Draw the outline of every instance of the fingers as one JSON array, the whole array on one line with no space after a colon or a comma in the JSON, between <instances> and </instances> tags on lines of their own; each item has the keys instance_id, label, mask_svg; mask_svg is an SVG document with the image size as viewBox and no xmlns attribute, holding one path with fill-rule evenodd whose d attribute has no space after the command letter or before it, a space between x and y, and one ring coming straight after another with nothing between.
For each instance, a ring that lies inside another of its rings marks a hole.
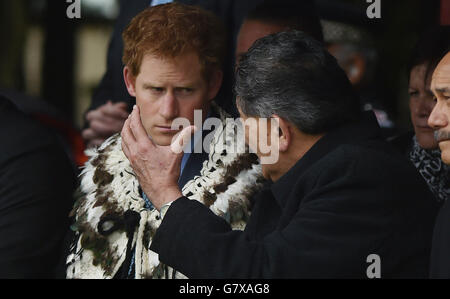
<instances>
[{"instance_id":1,"label":"fingers","mask_svg":"<svg viewBox=\"0 0 450 299\"><path fill-rule=\"evenodd\" d=\"M98 109L90 111L86 114L86 119L89 123L90 122L93 120L101 118L103 116L102 112Z\"/></svg>"},{"instance_id":2,"label":"fingers","mask_svg":"<svg viewBox=\"0 0 450 299\"><path fill-rule=\"evenodd\" d=\"M82 135L84 139L88 142L88 145L93 146L111 136L116 133L120 132L123 126L123 125L129 114L126 110L126 103L121 103L113 104L109 101L108 103L95 110L89 112L86 116L86 118L89 123L89 128L83 131Z\"/></svg>"},{"instance_id":3,"label":"fingers","mask_svg":"<svg viewBox=\"0 0 450 299\"><path fill-rule=\"evenodd\" d=\"M125 121L121 134L122 139L122 143L126 143L128 145L136 143L136 140L134 136L130 127L130 118Z\"/></svg>"},{"instance_id":4,"label":"fingers","mask_svg":"<svg viewBox=\"0 0 450 299\"><path fill-rule=\"evenodd\" d=\"M177 135L174 141L173 141L171 145L171 149L173 153L178 154L182 153L185 146L189 143L191 139L193 134L198 130L195 126L189 126L184 129L178 134Z\"/></svg>"},{"instance_id":5,"label":"fingers","mask_svg":"<svg viewBox=\"0 0 450 299\"><path fill-rule=\"evenodd\" d=\"M128 139L123 137L122 135L122 149L126 157L130 160L131 156L130 157L130 152L127 142Z\"/></svg>"},{"instance_id":6,"label":"fingers","mask_svg":"<svg viewBox=\"0 0 450 299\"><path fill-rule=\"evenodd\" d=\"M93 130L90 128L82 131L82 136L84 140L89 141L90 141L99 137L97 133Z\"/></svg>"},{"instance_id":7,"label":"fingers","mask_svg":"<svg viewBox=\"0 0 450 299\"><path fill-rule=\"evenodd\" d=\"M102 120L106 119L119 120L126 120L129 114L127 110L127 104L125 103L121 103L113 104L109 101L108 103L98 108L87 113L86 117L87 121L91 122L95 120Z\"/></svg>"},{"instance_id":8,"label":"fingers","mask_svg":"<svg viewBox=\"0 0 450 299\"><path fill-rule=\"evenodd\" d=\"M126 120L128 118L129 114L127 110L128 107L126 103L119 103L115 104L105 105L101 107L100 106L100 111L106 116L113 118L122 120Z\"/></svg>"},{"instance_id":9,"label":"fingers","mask_svg":"<svg viewBox=\"0 0 450 299\"><path fill-rule=\"evenodd\" d=\"M135 138L138 142L145 142L151 141L142 123L140 116L140 112L138 107L134 105L133 111L130 118L129 117L131 131ZM152 142L148 142L152 144L154 143Z\"/></svg>"},{"instance_id":10,"label":"fingers","mask_svg":"<svg viewBox=\"0 0 450 299\"><path fill-rule=\"evenodd\" d=\"M134 142L133 138L132 137L132 133L130 132L129 123L129 119L127 119L124 124L121 134L122 139L121 146L122 144L122 149L126 157L130 160L130 153L128 145L128 143L133 142Z\"/></svg>"},{"instance_id":11,"label":"fingers","mask_svg":"<svg viewBox=\"0 0 450 299\"><path fill-rule=\"evenodd\" d=\"M122 128L125 121L126 120L114 120L108 119L110 120L101 119L103 120L93 120L90 124L90 128L94 131L95 131L98 136L107 137L108 137L116 133L120 132Z\"/></svg>"},{"instance_id":12,"label":"fingers","mask_svg":"<svg viewBox=\"0 0 450 299\"><path fill-rule=\"evenodd\" d=\"M121 133L122 139L122 148L124 153L131 163L137 152L141 156L150 150L156 147L148 136L142 124L139 114L139 109L136 107L133 112L125 122Z\"/></svg>"}]
</instances>

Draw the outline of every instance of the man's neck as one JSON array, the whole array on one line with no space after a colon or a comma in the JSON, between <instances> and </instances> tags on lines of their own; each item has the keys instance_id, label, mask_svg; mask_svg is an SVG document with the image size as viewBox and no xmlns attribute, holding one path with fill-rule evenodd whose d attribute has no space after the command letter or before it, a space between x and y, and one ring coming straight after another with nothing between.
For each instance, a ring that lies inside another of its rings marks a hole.
<instances>
[{"instance_id":1,"label":"man's neck","mask_svg":"<svg viewBox=\"0 0 450 299\"><path fill-rule=\"evenodd\" d=\"M273 182L277 181L293 167L297 164L299 160L303 158L306 153L325 135L312 135L300 134L300 136L294 136L293 140L287 152L280 153L279 162L273 167L273 171L271 171L270 178Z\"/></svg>"}]
</instances>

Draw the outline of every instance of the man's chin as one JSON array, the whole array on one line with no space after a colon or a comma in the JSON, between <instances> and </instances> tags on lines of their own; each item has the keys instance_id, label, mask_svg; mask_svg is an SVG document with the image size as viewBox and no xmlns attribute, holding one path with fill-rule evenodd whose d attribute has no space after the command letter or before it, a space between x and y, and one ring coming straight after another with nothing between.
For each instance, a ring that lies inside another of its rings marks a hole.
<instances>
[{"instance_id":1,"label":"man's chin","mask_svg":"<svg viewBox=\"0 0 450 299\"><path fill-rule=\"evenodd\" d=\"M438 143L441 150L442 159L445 164L450 165L450 140L449 140Z\"/></svg>"},{"instance_id":2,"label":"man's chin","mask_svg":"<svg viewBox=\"0 0 450 299\"><path fill-rule=\"evenodd\" d=\"M160 134L156 134L151 137L153 142L157 145L160 146L170 146L172 143L175 134L166 134L162 135Z\"/></svg>"}]
</instances>

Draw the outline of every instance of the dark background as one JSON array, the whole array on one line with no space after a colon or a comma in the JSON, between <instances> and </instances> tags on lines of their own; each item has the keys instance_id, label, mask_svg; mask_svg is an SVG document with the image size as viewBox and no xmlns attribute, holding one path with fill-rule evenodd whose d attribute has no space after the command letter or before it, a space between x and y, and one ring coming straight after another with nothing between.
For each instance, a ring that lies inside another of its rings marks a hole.
<instances>
[{"instance_id":1,"label":"dark background","mask_svg":"<svg viewBox=\"0 0 450 299\"><path fill-rule=\"evenodd\" d=\"M0 0L0 90L17 91L40 99L50 104L77 127L82 126L82 114L87 107L93 90L100 80L106 60L107 43L117 12L117 0L82 0L82 19L67 19L66 11L69 4L64 0ZM406 128L410 125L407 102L407 79L405 67L410 52L420 33L433 24L449 24L450 5L448 0L381 0L382 19L369 19L366 15L366 9L371 4L364 0L316 0L321 19L348 24L363 31L370 38L371 46L378 52L379 60L373 85L380 92L383 106L391 115L399 127ZM78 68L86 63L95 70L94 75L86 75ZM88 38L90 30L98 40ZM88 45L81 48L81 44Z\"/></svg>"}]
</instances>

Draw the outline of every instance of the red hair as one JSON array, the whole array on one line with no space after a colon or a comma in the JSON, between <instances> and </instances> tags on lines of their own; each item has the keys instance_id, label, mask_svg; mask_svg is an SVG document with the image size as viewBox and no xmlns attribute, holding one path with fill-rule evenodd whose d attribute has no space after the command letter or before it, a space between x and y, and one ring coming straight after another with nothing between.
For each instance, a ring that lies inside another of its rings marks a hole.
<instances>
[{"instance_id":1,"label":"red hair","mask_svg":"<svg viewBox=\"0 0 450 299\"><path fill-rule=\"evenodd\" d=\"M193 52L197 54L202 65L203 69L204 75L208 77L213 69L221 69L224 57L225 49L225 31L222 23L214 14L195 6L174 3L162 5L147 8L135 17L127 27L123 34L124 48L123 63L130 68L131 74L136 77L139 74L142 61L145 55L149 54L159 56L163 58L174 58L189 52Z\"/></svg>"}]
</instances>

